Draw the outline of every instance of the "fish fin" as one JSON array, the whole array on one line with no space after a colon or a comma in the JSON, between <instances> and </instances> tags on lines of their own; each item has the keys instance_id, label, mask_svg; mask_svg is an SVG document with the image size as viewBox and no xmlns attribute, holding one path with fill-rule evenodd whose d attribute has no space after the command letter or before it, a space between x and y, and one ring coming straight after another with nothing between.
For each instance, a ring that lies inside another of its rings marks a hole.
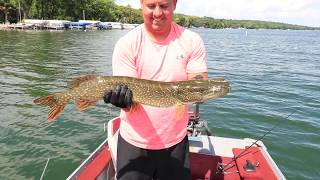
<instances>
[{"instance_id":1,"label":"fish fin","mask_svg":"<svg viewBox=\"0 0 320 180\"><path fill-rule=\"evenodd\" d=\"M177 121L181 120L181 119L185 113L186 112L186 108L187 106L185 104L181 103L177 103L175 107L176 107L176 119Z\"/></svg>"},{"instance_id":2,"label":"fish fin","mask_svg":"<svg viewBox=\"0 0 320 180\"><path fill-rule=\"evenodd\" d=\"M54 120L60 115L64 108L66 104L64 105L56 105L52 106L51 110L48 115L48 121L51 122Z\"/></svg>"},{"instance_id":3,"label":"fish fin","mask_svg":"<svg viewBox=\"0 0 320 180\"><path fill-rule=\"evenodd\" d=\"M34 100L33 102L38 105L48 106L52 106L57 103L56 99L55 98L55 94L51 94L51 95L41 97Z\"/></svg>"},{"instance_id":4,"label":"fish fin","mask_svg":"<svg viewBox=\"0 0 320 180\"><path fill-rule=\"evenodd\" d=\"M71 80L68 84L69 89L72 89L79 86L82 83L90 80L97 79L98 75L86 75L84 76L78 77Z\"/></svg>"},{"instance_id":5,"label":"fish fin","mask_svg":"<svg viewBox=\"0 0 320 180\"><path fill-rule=\"evenodd\" d=\"M41 97L34 100L34 103L38 105L49 106L51 107L51 109L48 115L48 121L50 122L57 118L63 110L67 103L61 105L58 101L58 99L60 99L55 97L60 95L57 92L56 94L52 94L47 96Z\"/></svg>"},{"instance_id":6,"label":"fish fin","mask_svg":"<svg viewBox=\"0 0 320 180\"><path fill-rule=\"evenodd\" d=\"M75 102L78 110L81 111L82 111L97 103L98 100L78 100Z\"/></svg>"}]
</instances>

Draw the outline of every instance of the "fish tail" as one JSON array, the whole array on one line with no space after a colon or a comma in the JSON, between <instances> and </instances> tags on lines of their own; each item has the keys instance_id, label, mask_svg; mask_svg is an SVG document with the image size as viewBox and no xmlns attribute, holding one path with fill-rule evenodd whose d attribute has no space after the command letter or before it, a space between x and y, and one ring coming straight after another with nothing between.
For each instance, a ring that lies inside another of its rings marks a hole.
<instances>
[{"instance_id":1,"label":"fish tail","mask_svg":"<svg viewBox=\"0 0 320 180\"><path fill-rule=\"evenodd\" d=\"M56 102L54 101L56 101L54 97L55 95L53 94L51 95L45 96L38 98L34 100L34 103L38 105L49 106L50 106Z\"/></svg>"},{"instance_id":2,"label":"fish tail","mask_svg":"<svg viewBox=\"0 0 320 180\"><path fill-rule=\"evenodd\" d=\"M58 97L57 99L58 94L53 94L51 95L50 95L38 98L34 100L34 103L38 105L49 106L51 107L51 109L48 115L48 121L50 122L54 120L60 115L67 103L68 102L60 102Z\"/></svg>"}]
</instances>

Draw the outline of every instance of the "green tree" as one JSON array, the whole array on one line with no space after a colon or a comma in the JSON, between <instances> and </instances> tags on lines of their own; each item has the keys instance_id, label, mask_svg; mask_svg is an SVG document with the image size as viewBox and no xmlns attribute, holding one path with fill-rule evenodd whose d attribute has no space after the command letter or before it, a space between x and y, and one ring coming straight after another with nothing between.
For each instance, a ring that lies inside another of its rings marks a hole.
<instances>
[{"instance_id":1,"label":"green tree","mask_svg":"<svg viewBox=\"0 0 320 180\"><path fill-rule=\"evenodd\" d=\"M0 0L0 22L5 23L9 22L11 23L16 22L16 17L15 12L16 14L16 9L14 5L11 1L5 0Z\"/></svg>"},{"instance_id":2,"label":"green tree","mask_svg":"<svg viewBox=\"0 0 320 180\"><path fill-rule=\"evenodd\" d=\"M143 23L143 18L141 13L141 9L134 9L129 6L119 6L114 3L114 0L0 0L0 23L8 22L12 23L17 21L21 12L22 18L53 19L61 19L73 21L76 21L84 18L82 14L85 14L85 19L105 21L116 21L124 23ZM315 28L282 23L261 21L243 20L217 19L210 17L204 17L190 16L182 14L175 14L174 19L175 22L183 26L188 27L224 28L242 28L255 29L259 28L274 29L320 29L320 28Z\"/></svg>"}]
</instances>

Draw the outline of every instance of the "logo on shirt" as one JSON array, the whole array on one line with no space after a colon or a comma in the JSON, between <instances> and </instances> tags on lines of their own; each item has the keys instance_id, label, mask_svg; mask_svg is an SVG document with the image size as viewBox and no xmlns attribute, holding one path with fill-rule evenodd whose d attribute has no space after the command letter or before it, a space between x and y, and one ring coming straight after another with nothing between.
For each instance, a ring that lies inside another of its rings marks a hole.
<instances>
[{"instance_id":1,"label":"logo on shirt","mask_svg":"<svg viewBox=\"0 0 320 180\"><path fill-rule=\"evenodd\" d=\"M183 60L184 59L184 55L182 54L179 55L175 58L178 60Z\"/></svg>"}]
</instances>

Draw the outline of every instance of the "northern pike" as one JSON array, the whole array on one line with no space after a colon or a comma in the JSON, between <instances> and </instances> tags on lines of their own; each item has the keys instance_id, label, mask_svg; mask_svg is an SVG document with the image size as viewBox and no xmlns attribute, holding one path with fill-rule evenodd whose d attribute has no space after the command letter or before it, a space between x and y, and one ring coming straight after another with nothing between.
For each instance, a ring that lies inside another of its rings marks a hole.
<instances>
[{"instance_id":1,"label":"northern pike","mask_svg":"<svg viewBox=\"0 0 320 180\"><path fill-rule=\"evenodd\" d=\"M207 80L192 80L172 82L167 82L155 81L130 77L120 76L85 75L74 79L69 83L69 89L63 92L54 93L47 96L41 97L34 100L34 103L39 105L50 106L51 108L47 120L52 121L58 117L70 100L74 100L78 110L82 111L93 105L98 101L103 99L105 92L113 89L118 85L127 85L132 92L133 96L133 106L137 103L158 107L168 107L185 105L189 103L202 102L226 95L230 90L229 83L222 78L211 79Z\"/></svg>"}]
</instances>

